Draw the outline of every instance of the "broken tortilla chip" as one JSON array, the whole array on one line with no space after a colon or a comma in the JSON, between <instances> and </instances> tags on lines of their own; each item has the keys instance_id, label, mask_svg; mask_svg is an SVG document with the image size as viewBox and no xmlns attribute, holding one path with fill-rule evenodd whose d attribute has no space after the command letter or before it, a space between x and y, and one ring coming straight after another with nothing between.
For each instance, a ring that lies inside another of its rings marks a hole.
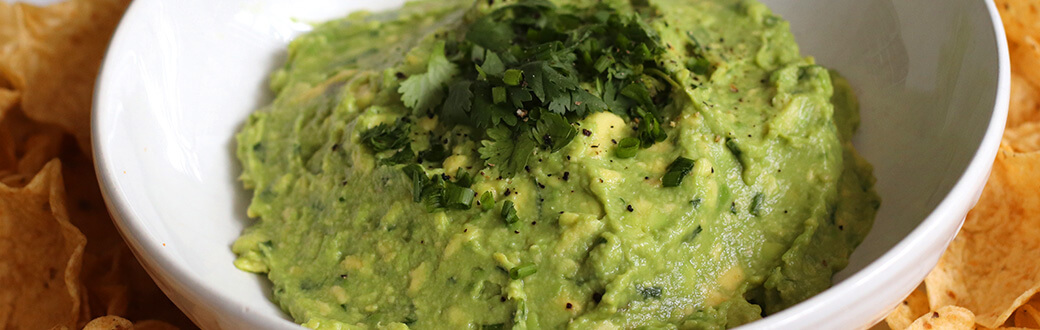
<instances>
[{"instance_id":1,"label":"broken tortilla chip","mask_svg":"<svg viewBox=\"0 0 1040 330\"><path fill-rule=\"evenodd\" d=\"M909 294L885 319L885 321L891 330L899 330L906 329L912 323L921 316L929 312L930 310L927 294L922 284Z\"/></svg>"},{"instance_id":2,"label":"broken tortilla chip","mask_svg":"<svg viewBox=\"0 0 1040 330\"><path fill-rule=\"evenodd\" d=\"M15 329L46 329L56 326L75 327L81 318L82 289L79 280L81 257L86 241L85 237L69 222L65 207L63 182L60 170L60 161L50 161L24 188L13 188L0 184L0 286L6 289L0 291L0 328Z\"/></svg>"},{"instance_id":3,"label":"broken tortilla chip","mask_svg":"<svg viewBox=\"0 0 1040 330\"><path fill-rule=\"evenodd\" d=\"M1034 262L1040 259L1040 196L1037 192L1037 184L1040 180L1040 153L1016 153L1006 145L1002 145L992 169L992 173L978 203L967 216L961 230L925 281L932 310L949 305L963 306L975 312L978 324L991 328L1001 326L1016 309L1027 301L1040 287L1040 262Z\"/></svg>"},{"instance_id":4,"label":"broken tortilla chip","mask_svg":"<svg viewBox=\"0 0 1040 330\"><path fill-rule=\"evenodd\" d=\"M907 329L914 330L938 329L949 330L956 330L960 329L969 330L975 328L975 316L971 311L962 307L954 306L945 306L937 310L929 313L920 317L911 324Z\"/></svg>"}]
</instances>

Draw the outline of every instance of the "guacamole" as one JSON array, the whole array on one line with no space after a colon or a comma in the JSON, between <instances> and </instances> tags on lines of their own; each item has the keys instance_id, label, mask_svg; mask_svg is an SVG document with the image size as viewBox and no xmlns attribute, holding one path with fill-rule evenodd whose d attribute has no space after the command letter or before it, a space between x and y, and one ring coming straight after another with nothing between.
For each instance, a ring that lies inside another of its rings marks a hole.
<instances>
[{"instance_id":1,"label":"guacamole","mask_svg":"<svg viewBox=\"0 0 1040 330\"><path fill-rule=\"evenodd\" d=\"M825 290L868 232L879 204L870 167L849 142L858 125L857 101L845 79L801 55L787 23L755 0L637 0L467 1L414 1L393 12L361 13L319 25L290 44L287 62L270 77L274 101L250 117L236 138L244 186L253 192L248 215L256 220L233 245L238 269L268 275L275 301L299 323L315 329L419 328L486 329L717 329L737 326L779 311Z\"/></svg>"}]
</instances>

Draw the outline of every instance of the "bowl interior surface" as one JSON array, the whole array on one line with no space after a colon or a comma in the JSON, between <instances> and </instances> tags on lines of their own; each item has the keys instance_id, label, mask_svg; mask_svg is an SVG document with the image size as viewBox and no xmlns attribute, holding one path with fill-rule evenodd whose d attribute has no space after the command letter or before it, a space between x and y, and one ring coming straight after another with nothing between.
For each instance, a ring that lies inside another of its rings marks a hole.
<instances>
[{"instance_id":1,"label":"bowl interior surface","mask_svg":"<svg viewBox=\"0 0 1040 330\"><path fill-rule=\"evenodd\" d=\"M104 191L123 234L159 285L199 324L206 327L295 327L270 299L267 279L235 269L230 244L251 221L244 215L250 194L235 180L240 172L233 137L249 114L270 100L266 76L284 61L286 44L315 22L340 17L353 10L393 8L403 1L268 0L184 1L141 0L134 2L112 42L98 86L95 108L95 152ZM862 105L862 126L854 141L860 152L874 165L882 205L871 234L853 255L849 266L835 278L840 283L823 294L751 326L773 327L788 324L867 326L878 319L920 281L957 230L965 212L975 202L996 147L1007 101L1006 54L1001 54L1002 31L994 25L991 3L971 0L925 1L864 0L794 1L764 0L774 11L789 20L804 55L814 56L821 64L838 70L850 80ZM875 299L874 307L861 301Z\"/></svg>"}]
</instances>

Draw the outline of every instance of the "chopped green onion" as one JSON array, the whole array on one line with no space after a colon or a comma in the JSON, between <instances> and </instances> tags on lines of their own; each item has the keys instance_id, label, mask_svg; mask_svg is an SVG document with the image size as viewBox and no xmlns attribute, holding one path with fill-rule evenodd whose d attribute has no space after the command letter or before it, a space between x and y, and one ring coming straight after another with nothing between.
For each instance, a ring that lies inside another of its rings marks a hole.
<instances>
[{"instance_id":1,"label":"chopped green onion","mask_svg":"<svg viewBox=\"0 0 1040 330\"><path fill-rule=\"evenodd\" d=\"M503 205L501 212L502 217L506 223L511 225L520 221L516 213L516 210L512 201L506 200Z\"/></svg>"},{"instance_id":2,"label":"chopped green onion","mask_svg":"<svg viewBox=\"0 0 1040 330\"><path fill-rule=\"evenodd\" d=\"M494 104L498 104L506 101L506 91L505 87L499 86L497 87L492 88L492 94L493 102Z\"/></svg>"},{"instance_id":3,"label":"chopped green onion","mask_svg":"<svg viewBox=\"0 0 1040 330\"><path fill-rule=\"evenodd\" d=\"M475 192L471 189L452 184L447 184L443 194L443 205L448 208L453 209L465 210L470 208L474 198Z\"/></svg>"},{"instance_id":4,"label":"chopped green onion","mask_svg":"<svg viewBox=\"0 0 1040 330\"><path fill-rule=\"evenodd\" d=\"M727 139L725 143L725 145L731 152L734 156L738 158L742 155L742 151L736 141L737 140L731 139Z\"/></svg>"},{"instance_id":5,"label":"chopped green onion","mask_svg":"<svg viewBox=\"0 0 1040 330\"><path fill-rule=\"evenodd\" d=\"M426 176L425 172L420 165L415 164L411 164L403 168L403 170L413 182L413 202L420 202L422 199L422 191L424 186L429 182L429 178Z\"/></svg>"},{"instance_id":6,"label":"chopped green onion","mask_svg":"<svg viewBox=\"0 0 1040 330\"><path fill-rule=\"evenodd\" d=\"M762 205L764 201L764 194L760 192L755 195L752 200L750 207L750 214L756 216L760 215Z\"/></svg>"},{"instance_id":7,"label":"chopped green onion","mask_svg":"<svg viewBox=\"0 0 1040 330\"><path fill-rule=\"evenodd\" d=\"M518 69L510 69L504 72L503 81L506 85L515 86L519 85L522 77L522 71Z\"/></svg>"},{"instance_id":8,"label":"chopped green onion","mask_svg":"<svg viewBox=\"0 0 1040 330\"><path fill-rule=\"evenodd\" d=\"M662 183L664 187L674 187L679 186L686 175L691 171L694 166L694 161L680 156L668 167L666 172L662 179Z\"/></svg>"},{"instance_id":9,"label":"chopped green onion","mask_svg":"<svg viewBox=\"0 0 1040 330\"><path fill-rule=\"evenodd\" d=\"M454 183L461 187L469 187L473 184L473 179L471 175L467 172L463 171L460 169L457 173L456 178Z\"/></svg>"},{"instance_id":10,"label":"chopped green onion","mask_svg":"<svg viewBox=\"0 0 1040 330\"><path fill-rule=\"evenodd\" d=\"M594 67L597 71L602 73L604 71L611 65L614 63L614 59L608 55L602 55L595 61Z\"/></svg>"},{"instance_id":11,"label":"chopped green onion","mask_svg":"<svg viewBox=\"0 0 1040 330\"><path fill-rule=\"evenodd\" d=\"M619 141L615 149L615 153L618 158L630 158L634 156L637 152L640 146L640 141L638 138L630 137L626 137Z\"/></svg>"},{"instance_id":12,"label":"chopped green onion","mask_svg":"<svg viewBox=\"0 0 1040 330\"><path fill-rule=\"evenodd\" d=\"M490 191L485 191L481 196L479 202L481 206L484 211L489 211L494 207L495 201L494 197Z\"/></svg>"},{"instance_id":13,"label":"chopped green onion","mask_svg":"<svg viewBox=\"0 0 1040 330\"><path fill-rule=\"evenodd\" d=\"M525 277L529 276L537 272L536 266L532 264L526 264L514 267L509 271L511 279L521 279Z\"/></svg>"}]
</instances>

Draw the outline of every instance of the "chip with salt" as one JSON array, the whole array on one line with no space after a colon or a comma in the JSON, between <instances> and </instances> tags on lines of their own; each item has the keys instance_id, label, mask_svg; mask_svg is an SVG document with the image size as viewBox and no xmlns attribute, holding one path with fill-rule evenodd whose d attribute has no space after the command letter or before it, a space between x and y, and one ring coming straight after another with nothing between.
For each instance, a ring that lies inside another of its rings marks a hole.
<instances>
[{"instance_id":1,"label":"chip with salt","mask_svg":"<svg viewBox=\"0 0 1040 330\"><path fill-rule=\"evenodd\" d=\"M1040 288L1040 208L1040 196L1037 192L1040 175L1040 153L1016 153L1004 144L998 153L988 182L977 205L967 216L961 230L925 281L932 310L949 305L963 306L976 313L977 323L990 328L1001 326L1016 309L1030 299Z\"/></svg>"},{"instance_id":2,"label":"chip with salt","mask_svg":"<svg viewBox=\"0 0 1040 330\"><path fill-rule=\"evenodd\" d=\"M929 330L933 329L954 330L969 330L975 328L975 316L970 310L956 306L945 306L934 311L921 316L906 328L910 330Z\"/></svg>"},{"instance_id":3,"label":"chip with salt","mask_svg":"<svg viewBox=\"0 0 1040 330\"><path fill-rule=\"evenodd\" d=\"M83 293L79 278L81 257L87 239L68 221L65 205L63 184L59 160L48 163L24 188L13 188L0 184L0 287L5 289L0 291L0 325L14 329L47 329L57 325L75 327L83 317L81 307Z\"/></svg>"}]
</instances>

